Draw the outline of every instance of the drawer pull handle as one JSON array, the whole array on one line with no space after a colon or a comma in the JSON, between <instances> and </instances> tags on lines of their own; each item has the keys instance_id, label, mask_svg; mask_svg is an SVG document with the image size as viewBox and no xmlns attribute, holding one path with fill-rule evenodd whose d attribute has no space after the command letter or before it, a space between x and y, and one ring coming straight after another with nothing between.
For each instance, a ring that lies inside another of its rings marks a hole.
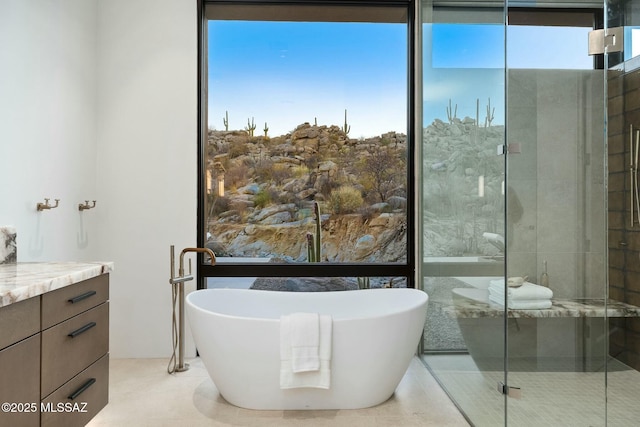
<instances>
[{"instance_id":1,"label":"drawer pull handle","mask_svg":"<svg viewBox=\"0 0 640 427\"><path fill-rule=\"evenodd\" d=\"M74 338L79 335L83 333L96 326L96 322L91 322L87 324L76 330L69 333L68 336L72 338Z\"/></svg>"},{"instance_id":2,"label":"drawer pull handle","mask_svg":"<svg viewBox=\"0 0 640 427\"><path fill-rule=\"evenodd\" d=\"M72 304L76 303L80 301L90 297L97 294L96 290L92 290L72 298L68 299L68 302Z\"/></svg>"},{"instance_id":3,"label":"drawer pull handle","mask_svg":"<svg viewBox=\"0 0 640 427\"><path fill-rule=\"evenodd\" d=\"M83 384L83 385L70 395L68 397L69 400L74 400L90 387L92 385L96 382L96 378L90 378L90 379Z\"/></svg>"}]
</instances>

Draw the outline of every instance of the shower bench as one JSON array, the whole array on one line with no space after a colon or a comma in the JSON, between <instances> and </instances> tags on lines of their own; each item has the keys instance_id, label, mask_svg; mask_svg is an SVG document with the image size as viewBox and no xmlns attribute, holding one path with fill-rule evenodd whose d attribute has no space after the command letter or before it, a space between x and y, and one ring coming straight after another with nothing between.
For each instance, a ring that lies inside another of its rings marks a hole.
<instances>
[{"instance_id":1,"label":"shower bench","mask_svg":"<svg viewBox=\"0 0 640 427\"><path fill-rule=\"evenodd\" d=\"M618 301L608 300L605 307L605 299L552 299L552 307L548 309L522 310L518 309L507 309L507 317L514 318L548 318L583 317L587 318L596 317L640 317L640 307ZM447 315L452 317L473 318L500 317L504 316L504 307L491 303L468 299L468 301L456 301L455 305L443 309Z\"/></svg>"}]
</instances>

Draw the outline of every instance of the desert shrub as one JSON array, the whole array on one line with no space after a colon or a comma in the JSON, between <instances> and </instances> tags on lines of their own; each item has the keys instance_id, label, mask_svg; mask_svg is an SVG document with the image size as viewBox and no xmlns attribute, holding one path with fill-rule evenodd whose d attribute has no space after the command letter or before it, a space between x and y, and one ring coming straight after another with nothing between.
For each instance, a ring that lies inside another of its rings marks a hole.
<instances>
[{"instance_id":1,"label":"desert shrub","mask_svg":"<svg viewBox=\"0 0 640 427\"><path fill-rule=\"evenodd\" d=\"M245 185L248 179L248 167L244 164L239 164L234 166L227 169L225 175L225 181L229 187L234 188L243 187L241 186Z\"/></svg>"},{"instance_id":2,"label":"desert shrub","mask_svg":"<svg viewBox=\"0 0 640 427\"><path fill-rule=\"evenodd\" d=\"M339 214L352 213L362 206L363 202L362 196L359 190L351 186L343 186L333 191L332 191L329 199L329 203L334 213Z\"/></svg>"},{"instance_id":3,"label":"desert shrub","mask_svg":"<svg viewBox=\"0 0 640 427\"><path fill-rule=\"evenodd\" d=\"M249 212L249 209L248 204L241 200L232 200L229 205L230 209L236 212L240 218L241 223L242 222L246 221L246 218Z\"/></svg>"},{"instance_id":4,"label":"desert shrub","mask_svg":"<svg viewBox=\"0 0 640 427\"><path fill-rule=\"evenodd\" d=\"M272 203L273 200L271 192L263 189L262 188L255 196L253 201L256 208L263 208L271 203Z\"/></svg>"},{"instance_id":5,"label":"desert shrub","mask_svg":"<svg viewBox=\"0 0 640 427\"><path fill-rule=\"evenodd\" d=\"M293 194L289 192L283 191L282 192L278 192L273 199L274 203L283 204L287 204L291 203L295 204L299 202L299 199Z\"/></svg>"},{"instance_id":6,"label":"desert shrub","mask_svg":"<svg viewBox=\"0 0 640 427\"><path fill-rule=\"evenodd\" d=\"M362 219L362 222L365 223L370 220L374 218L376 213L372 207L368 206L361 206L363 207L359 208L357 212L361 215Z\"/></svg>"},{"instance_id":7,"label":"desert shrub","mask_svg":"<svg viewBox=\"0 0 640 427\"><path fill-rule=\"evenodd\" d=\"M229 198L225 197L221 197L212 195L208 195L209 209L211 216L217 216L224 212L228 211L230 208L230 202Z\"/></svg>"},{"instance_id":8,"label":"desert shrub","mask_svg":"<svg viewBox=\"0 0 640 427\"><path fill-rule=\"evenodd\" d=\"M306 177L309 173L309 168L303 165L298 165L300 166L295 166L292 170L292 172L293 176L297 178Z\"/></svg>"},{"instance_id":9,"label":"desert shrub","mask_svg":"<svg viewBox=\"0 0 640 427\"><path fill-rule=\"evenodd\" d=\"M383 202L392 195L397 188L406 186L404 175L404 171L406 171L406 159L400 157L392 150L385 148L371 148L367 156L362 157L357 166L358 171L357 175L362 177L360 181L367 193L369 201L371 196L375 196L376 199Z\"/></svg>"},{"instance_id":10,"label":"desert shrub","mask_svg":"<svg viewBox=\"0 0 640 427\"><path fill-rule=\"evenodd\" d=\"M311 154L306 160L306 166L311 170L315 170L317 167L320 161L320 157L316 154Z\"/></svg>"},{"instance_id":11,"label":"desert shrub","mask_svg":"<svg viewBox=\"0 0 640 427\"><path fill-rule=\"evenodd\" d=\"M262 183L270 182L273 178L273 169L274 163L269 159L262 159L257 161L255 167L255 174L257 182Z\"/></svg>"},{"instance_id":12,"label":"desert shrub","mask_svg":"<svg viewBox=\"0 0 640 427\"><path fill-rule=\"evenodd\" d=\"M273 165L271 173L271 177L276 184L281 185L284 181L292 176L291 168L287 165L278 163Z\"/></svg>"},{"instance_id":13,"label":"desert shrub","mask_svg":"<svg viewBox=\"0 0 640 427\"><path fill-rule=\"evenodd\" d=\"M318 189L319 193L323 195L324 197L329 198L333 191L338 188L331 180L327 174L318 174L315 178L314 184L313 184L316 189Z\"/></svg>"},{"instance_id":14,"label":"desert shrub","mask_svg":"<svg viewBox=\"0 0 640 427\"><path fill-rule=\"evenodd\" d=\"M229 145L229 154L231 158L239 157L239 156L249 154L249 146L245 141L241 140L232 140Z\"/></svg>"}]
</instances>

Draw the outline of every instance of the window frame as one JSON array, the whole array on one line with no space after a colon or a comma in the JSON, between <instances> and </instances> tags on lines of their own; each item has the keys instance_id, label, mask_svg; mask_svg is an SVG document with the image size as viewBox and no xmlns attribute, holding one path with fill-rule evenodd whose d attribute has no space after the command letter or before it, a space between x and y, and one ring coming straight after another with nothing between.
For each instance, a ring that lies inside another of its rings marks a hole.
<instances>
[{"instance_id":1,"label":"window frame","mask_svg":"<svg viewBox=\"0 0 640 427\"><path fill-rule=\"evenodd\" d=\"M416 281L417 246L416 231L416 131L417 109L415 88L417 78L421 78L421 74L416 71L416 18L416 0L367 0L363 1L345 0L261 0L197 0L198 14L198 65L198 99L197 114L198 118L197 181L197 247L205 247L205 223L206 219L205 204L206 187L205 150L208 129L207 122L207 106L208 102L207 81L207 23L206 8L207 4L218 4L227 6L294 5L303 5L324 7L343 6L351 6L359 8L376 7L402 7L406 9L407 18L407 157L407 255L407 261L403 263L292 263L287 264L275 263L220 263L214 266L204 263L204 254L197 254L197 290L206 288L206 277L407 277L407 287L415 287Z\"/></svg>"}]
</instances>

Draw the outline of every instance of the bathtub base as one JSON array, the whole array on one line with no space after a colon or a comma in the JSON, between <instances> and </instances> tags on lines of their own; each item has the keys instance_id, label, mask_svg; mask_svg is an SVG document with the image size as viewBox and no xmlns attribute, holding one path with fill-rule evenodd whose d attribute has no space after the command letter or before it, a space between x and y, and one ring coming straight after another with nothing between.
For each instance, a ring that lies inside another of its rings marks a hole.
<instances>
[{"instance_id":1,"label":"bathtub base","mask_svg":"<svg viewBox=\"0 0 640 427\"><path fill-rule=\"evenodd\" d=\"M297 389L293 390L288 390L278 399L269 398L261 400L254 397L244 398L237 400L233 398L227 398L223 393L219 394L230 404L240 408L252 410L344 410L363 409L376 406L385 402L393 396L393 392L389 395L379 400L373 401L345 401L343 400L339 402L329 396L326 390L304 389Z\"/></svg>"}]
</instances>

